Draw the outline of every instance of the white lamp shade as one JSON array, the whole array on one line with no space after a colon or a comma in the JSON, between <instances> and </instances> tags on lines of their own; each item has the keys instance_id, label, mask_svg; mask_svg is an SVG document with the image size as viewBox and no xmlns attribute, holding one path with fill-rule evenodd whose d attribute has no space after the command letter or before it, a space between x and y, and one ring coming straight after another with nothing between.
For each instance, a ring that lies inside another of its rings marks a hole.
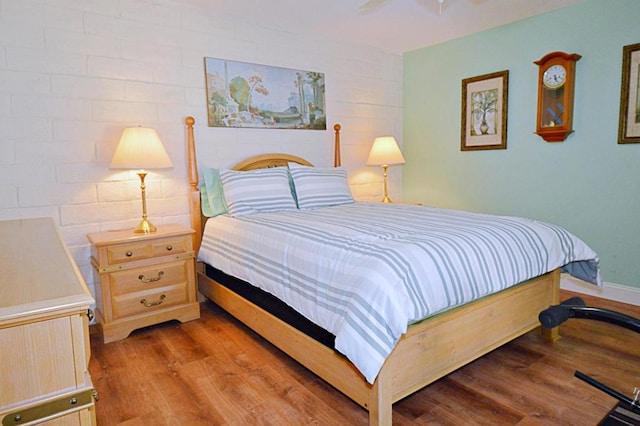
<instances>
[{"instance_id":1,"label":"white lamp shade","mask_svg":"<svg viewBox=\"0 0 640 426\"><path fill-rule=\"evenodd\" d=\"M375 138L366 165L383 165L385 166L405 164L405 160L394 137L389 136Z\"/></svg>"},{"instance_id":2,"label":"white lamp shade","mask_svg":"<svg viewBox=\"0 0 640 426\"><path fill-rule=\"evenodd\" d=\"M111 163L110 168L115 169L139 169L143 170L169 168L173 167L170 159L156 131L152 128L136 127L131 127L124 130L121 137Z\"/></svg>"}]
</instances>

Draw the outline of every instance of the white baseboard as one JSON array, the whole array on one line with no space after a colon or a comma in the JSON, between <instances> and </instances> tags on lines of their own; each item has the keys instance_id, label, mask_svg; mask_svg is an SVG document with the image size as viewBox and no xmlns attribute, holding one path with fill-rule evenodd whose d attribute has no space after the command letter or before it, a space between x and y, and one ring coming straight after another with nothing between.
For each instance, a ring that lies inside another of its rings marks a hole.
<instances>
[{"instance_id":1,"label":"white baseboard","mask_svg":"<svg viewBox=\"0 0 640 426\"><path fill-rule=\"evenodd\" d=\"M561 289L585 294L634 305L640 306L640 288L639 288L604 282L602 287L596 286L578 279L567 274L561 274L561 281L560 283Z\"/></svg>"}]
</instances>

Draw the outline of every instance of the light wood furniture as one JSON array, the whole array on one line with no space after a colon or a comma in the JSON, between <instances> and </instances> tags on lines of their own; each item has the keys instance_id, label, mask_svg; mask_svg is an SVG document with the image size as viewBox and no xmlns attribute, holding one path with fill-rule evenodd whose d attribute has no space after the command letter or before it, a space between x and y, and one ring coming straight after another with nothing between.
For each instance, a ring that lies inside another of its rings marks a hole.
<instances>
[{"instance_id":1,"label":"light wood furniture","mask_svg":"<svg viewBox=\"0 0 640 426\"><path fill-rule=\"evenodd\" d=\"M102 333L105 343L125 338L133 330L173 319L183 322L199 318L200 314L195 288L194 253L192 241L194 230L178 225L165 225L158 228L156 232L147 234L134 233L132 229L88 234L88 238L92 245L92 263L96 272L97 324Z\"/></svg>"},{"instance_id":2,"label":"light wood furniture","mask_svg":"<svg viewBox=\"0 0 640 426\"><path fill-rule=\"evenodd\" d=\"M0 221L0 420L3 425L52 424L77 425L95 425L95 395L88 369L90 353L88 324L91 306L94 302L86 285L51 218Z\"/></svg>"},{"instance_id":3,"label":"light wood furniture","mask_svg":"<svg viewBox=\"0 0 640 426\"><path fill-rule=\"evenodd\" d=\"M392 425L392 404L479 357L539 326L538 312L559 301L559 269L477 301L429 318L411 326L386 361L373 385L369 384L357 369L344 357L237 295L204 274L203 268L198 266L198 288L201 293L353 400L369 411L369 425ZM188 164L190 175L192 192L198 189L195 160L194 119L189 116L186 120L188 158L195 161ZM259 155L240 163L242 171L252 169L257 164L279 164L283 154ZM202 226L198 193L191 196L193 226ZM556 340L559 333L555 330L543 330L547 339ZM338 150L340 126L336 125L335 145ZM336 154L336 166L340 157ZM195 229L200 234L203 229Z\"/></svg>"}]
</instances>

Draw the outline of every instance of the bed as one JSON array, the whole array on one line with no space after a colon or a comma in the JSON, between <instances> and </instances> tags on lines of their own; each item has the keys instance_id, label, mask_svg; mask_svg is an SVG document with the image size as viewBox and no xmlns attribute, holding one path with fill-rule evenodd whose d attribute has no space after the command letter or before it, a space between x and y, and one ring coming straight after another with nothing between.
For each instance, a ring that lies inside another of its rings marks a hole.
<instances>
[{"instance_id":1,"label":"bed","mask_svg":"<svg viewBox=\"0 0 640 426\"><path fill-rule=\"evenodd\" d=\"M197 274L199 292L218 305L367 410L370 425L390 425L392 421L392 404L408 395L509 341L539 326L538 313L559 301L560 265L524 281L452 308L440 309L423 319L415 319L404 324L405 330L393 344L389 352L373 367L360 365L360 360L336 344L343 341L341 335L329 332L312 321L305 325L270 308L258 300L241 293L226 281L234 281L241 289L249 285L244 281L199 261ZM192 225L196 231L194 246L201 248L205 219L202 214L199 174L195 152L194 119L189 116L186 120L187 130L188 165L191 194ZM312 164L302 158L286 154L267 154L250 158L234 166L232 170L247 171L288 166L292 175L298 166L305 172ZM271 213L246 216L259 223L245 233L251 235L260 227L265 216L272 216L305 230L299 234L307 234L309 230L296 222L301 215L293 212L285 219ZM587 248L583 259L593 268L590 272L595 283L599 282L597 256ZM340 125L335 125L334 166L340 166ZM352 210L363 209L369 213L374 206L347 205L339 207L341 217L350 215ZM395 209L405 210L411 215L421 215L429 209L415 206L399 206ZM266 241L269 246L287 238L283 233L254 239ZM233 225L234 221L221 214L217 232ZM542 329L547 340L554 341L559 338L557 329ZM371 244L371 237L357 244L366 244L366 254L379 249ZM349 229L341 222L334 229ZM578 264L576 270L583 273L584 265ZM232 248L237 243L222 242ZM311 210L309 215L325 213ZM413 245L424 245L425 241L415 242ZM244 234L240 229L233 234ZM318 246L308 249L318 251ZM310 315L302 315L304 321Z\"/></svg>"}]
</instances>

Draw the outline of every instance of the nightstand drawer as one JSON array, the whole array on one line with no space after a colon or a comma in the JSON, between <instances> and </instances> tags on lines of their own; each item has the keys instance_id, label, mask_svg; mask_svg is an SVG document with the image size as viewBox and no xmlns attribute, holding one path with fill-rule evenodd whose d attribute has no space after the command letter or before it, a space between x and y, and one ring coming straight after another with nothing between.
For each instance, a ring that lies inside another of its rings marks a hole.
<instances>
[{"instance_id":1,"label":"nightstand drawer","mask_svg":"<svg viewBox=\"0 0 640 426\"><path fill-rule=\"evenodd\" d=\"M192 264L190 259L172 262L110 273L108 278L111 285L111 292L112 296L118 296L126 293L130 293L168 286L188 281L188 270Z\"/></svg>"},{"instance_id":2,"label":"nightstand drawer","mask_svg":"<svg viewBox=\"0 0 640 426\"><path fill-rule=\"evenodd\" d=\"M118 319L141 314L162 310L168 307L188 303L187 281L173 285L157 288L152 291L147 291L132 293L128 293L112 297L113 318Z\"/></svg>"},{"instance_id":3,"label":"nightstand drawer","mask_svg":"<svg viewBox=\"0 0 640 426\"><path fill-rule=\"evenodd\" d=\"M130 262L155 257L159 257L167 255L184 253L191 250L191 237L176 236L176 237L160 239L156 241L123 244L111 246L107 248L107 261L109 265Z\"/></svg>"}]
</instances>

